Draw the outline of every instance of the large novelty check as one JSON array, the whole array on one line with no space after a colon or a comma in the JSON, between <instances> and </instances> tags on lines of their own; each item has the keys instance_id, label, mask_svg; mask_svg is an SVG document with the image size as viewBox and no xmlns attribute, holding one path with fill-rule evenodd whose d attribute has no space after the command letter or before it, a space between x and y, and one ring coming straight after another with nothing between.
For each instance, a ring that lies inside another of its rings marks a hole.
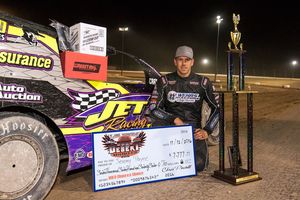
<instances>
[{"instance_id":1,"label":"large novelty check","mask_svg":"<svg viewBox=\"0 0 300 200\"><path fill-rule=\"evenodd\" d=\"M108 132L93 133L92 137L93 141L93 169L94 191L126 186L131 185L150 182L159 181L196 175L193 136L193 131L191 126L178 126L174 127L170 127L143 129L127 130Z\"/></svg>"}]
</instances>

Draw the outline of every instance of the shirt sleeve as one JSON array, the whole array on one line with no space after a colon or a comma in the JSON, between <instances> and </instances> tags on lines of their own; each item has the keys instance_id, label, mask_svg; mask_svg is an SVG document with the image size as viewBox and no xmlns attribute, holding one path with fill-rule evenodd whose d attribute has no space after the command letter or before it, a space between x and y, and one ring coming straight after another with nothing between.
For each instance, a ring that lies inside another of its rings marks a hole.
<instances>
[{"instance_id":1,"label":"shirt sleeve","mask_svg":"<svg viewBox=\"0 0 300 200\"><path fill-rule=\"evenodd\" d=\"M202 88L203 86L205 90L205 94L204 98L211 110L210 115L203 129L209 134L211 134L213 131L219 120L219 109L215 99L215 96L213 86L209 79L205 77L202 82Z\"/></svg>"},{"instance_id":2,"label":"shirt sleeve","mask_svg":"<svg viewBox=\"0 0 300 200\"><path fill-rule=\"evenodd\" d=\"M152 96L152 104L150 107L150 112L152 117L157 118L160 120L162 120L170 124L173 124L176 117L172 114L168 112L165 111L166 98L165 89L168 85L167 78L164 76L162 76L157 82L153 91Z\"/></svg>"}]
</instances>

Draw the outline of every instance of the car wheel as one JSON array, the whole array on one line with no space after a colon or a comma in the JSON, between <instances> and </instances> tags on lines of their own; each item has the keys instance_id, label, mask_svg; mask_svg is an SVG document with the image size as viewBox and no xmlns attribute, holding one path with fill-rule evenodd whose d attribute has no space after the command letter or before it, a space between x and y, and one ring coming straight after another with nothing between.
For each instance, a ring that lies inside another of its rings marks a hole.
<instances>
[{"instance_id":1,"label":"car wheel","mask_svg":"<svg viewBox=\"0 0 300 200\"><path fill-rule=\"evenodd\" d=\"M15 112L2 112L0 115L0 183L0 199L3 200L11 199L28 200L39 200L44 199L54 184L58 172L59 164L59 153L57 144L54 136L48 127L38 119L27 115Z\"/></svg>"}]
</instances>

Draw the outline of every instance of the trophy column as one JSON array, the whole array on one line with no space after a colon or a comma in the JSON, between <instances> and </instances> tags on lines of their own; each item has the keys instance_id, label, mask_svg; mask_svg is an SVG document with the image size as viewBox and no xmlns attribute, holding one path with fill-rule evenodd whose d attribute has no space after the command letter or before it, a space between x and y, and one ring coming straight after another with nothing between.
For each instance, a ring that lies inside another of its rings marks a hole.
<instances>
[{"instance_id":1,"label":"trophy column","mask_svg":"<svg viewBox=\"0 0 300 200\"><path fill-rule=\"evenodd\" d=\"M233 90L233 55L231 51L227 51L227 90Z\"/></svg>"},{"instance_id":2,"label":"trophy column","mask_svg":"<svg viewBox=\"0 0 300 200\"><path fill-rule=\"evenodd\" d=\"M246 51L241 51L239 55L239 90L244 90L245 88L244 89L245 85L245 78L244 80L245 72L245 64L244 59Z\"/></svg>"},{"instance_id":3,"label":"trophy column","mask_svg":"<svg viewBox=\"0 0 300 200\"><path fill-rule=\"evenodd\" d=\"M248 93L247 96L247 159L248 157L247 166L248 172L251 173L253 172L253 93Z\"/></svg>"},{"instance_id":4,"label":"trophy column","mask_svg":"<svg viewBox=\"0 0 300 200\"><path fill-rule=\"evenodd\" d=\"M245 55L246 51L244 50L235 49L231 49L227 51L227 90L237 90L236 86L238 85L233 81L233 77L234 67L233 58L235 54L238 55L239 61L239 74L238 78L239 82L238 87L239 85L238 90L244 90L245 88Z\"/></svg>"}]
</instances>

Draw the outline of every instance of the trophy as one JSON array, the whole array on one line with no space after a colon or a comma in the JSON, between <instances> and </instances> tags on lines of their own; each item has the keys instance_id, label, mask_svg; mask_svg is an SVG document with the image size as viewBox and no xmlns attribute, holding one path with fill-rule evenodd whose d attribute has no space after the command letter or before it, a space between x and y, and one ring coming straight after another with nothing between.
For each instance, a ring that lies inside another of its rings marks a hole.
<instances>
[{"instance_id":1,"label":"trophy","mask_svg":"<svg viewBox=\"0 0 300 200\"><path fill-rule=\"evenodd\" d=\"M240 20L240 16L233 14L234 31L230 32L232 42L227 43L229 49L227 52L228 59L227 66L227 91L219 91L219 155L219 170L214 171L213 177L225 181L234 185L238 185L249 182L260 180L262 180L258 173L253 171L253 94L258 92L256 91L244 90L244 81L245 69L244 55L246 52L243 48L242 42L238 47L241 38L241 34L238 30L237 26ZM243 94L247 94L247 165L247 170L242 167L239 143L239 95ZM230 167L225 169L224 158L225 150L224 146L225 142L225 130L224 126L225 118L224 111L225 113L225 103L224 99L226 93L232 95L232 145L228 148ZM238 55L239 61L239 77L233 78L233 55ZM231 47L233 42L234 48Z\"/></svg>"},{"instance_id":2,"label":"trophy","mask_svg":"<svg viewBox=\"0 0 300 200\"><path fill-rule=\"evenodd\" d=\"M229 47L228 53L227 76L227 90L238 90L236 89L238 88L234 87L233 77L233 54L238 54L239 56L239 79L238 81L239 85L238 89L240 90L244 90L245 84L244 78L245 72L245 68L244 55L246 52L243 48L243 43L240 43L240 48L238 48L238 45L240 41L241 37L241 32L238 31L238 26L240 19L240 15L235 15L233 12L233 16L234 30L230 32L230 34L232 42L228 42L228 49ZM234 48L232 48L232 43L234 43Z\"/></svg>"},{"instance_id":3,"label":"trophy","mask_svg":"<svg viewBox=\"0 0 300 200\"><path fill-rule=\"evenodd\" d=\"M234 13L233 15L234 31L231 31L230 33L232 42L233 42L235 48L233 49L238 50L238 47L237 46L241 38L241 34L238 30L237 26L239 23L240 19L240 15L237 15L237 17ZM231 42L229 42L229 48L231 51ZM240 47L241 49L243 48L241 47ZM242 43L241 44L242 46Z\"/></svg>"}]
</instances>

